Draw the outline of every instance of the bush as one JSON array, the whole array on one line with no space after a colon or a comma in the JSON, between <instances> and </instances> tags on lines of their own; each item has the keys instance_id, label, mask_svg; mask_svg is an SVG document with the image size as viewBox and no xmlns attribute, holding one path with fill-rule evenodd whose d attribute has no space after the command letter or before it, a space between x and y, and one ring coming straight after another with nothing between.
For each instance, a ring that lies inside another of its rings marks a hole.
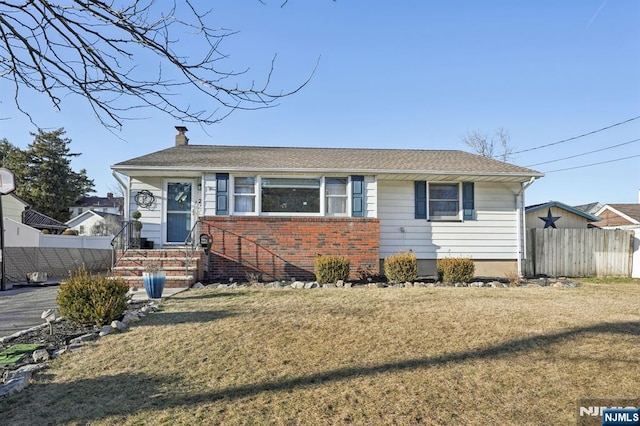
<instances>
[{"instance_id":1,"label":"bush","mask_svg":"<svg viewBox=\"0 0 640 426\"><path fill-rule=\"evenodd\" d=\"M417 261L415 253L399 253L387 257L384 262L384 272L386 277L389 282L395 282L399 283L404 282L413 282L417 277Z\"/></svg>"},{"instance_id":2,"label":"bush","mask_svg":"<svg viewBox=\"0 0 640 426\"><path fill-rule=\"evenodd\" d=\"M340 280L346 280L349 278L350 270L350 261L346 256L334 255L320 255L315 258L314 265L314 270L318 283L322 284L331 283L335 283Z\"/></svg>"},{"instance_id":3,"label":"bush","mask_svg":"<svg viewBox=\"0 0 640 426\"><path fill-rule=\"evenodd\" d=\"M474 275L475 267L472 259L468 258L445 258L437 260L437 268L438 280L445 283L455 283L470 282Z\"/></svg>"},{"instance_id":4,"label":"bush","mask_svg":"<svg viewBox=\"0 0 640 426\"><path fill-rule=\"evenodd\" d=\"M63 235L71 235L76 236L78 235L78 231L73 229L66 229L60 234Z\"/></svg>"},{"instance_id":5,"label":"bush","mask_svg":"<svg viewBox=\"0 0 640 426\"><path fill-rule=\"evenodd\" d=\"M68 320L81 324L94 324L100 326L109 323L123 314L127 306L127 293L129 288L126 282L122 279L89 274L84 266L71 273L69 279L61 283L56 301L59 306L61 315Z\"/></svg>"}]
</instances>

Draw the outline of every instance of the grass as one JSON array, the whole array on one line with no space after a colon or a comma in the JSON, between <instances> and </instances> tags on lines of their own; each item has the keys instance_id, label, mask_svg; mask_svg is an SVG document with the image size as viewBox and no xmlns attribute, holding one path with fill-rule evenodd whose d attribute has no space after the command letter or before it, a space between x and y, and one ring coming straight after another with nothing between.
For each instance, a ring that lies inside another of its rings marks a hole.
<instances>
[{"instance_id":1,"label":"grass","mask_svg":"<svg viewBox=\"0 0 640 426\"><path fill-rule=\"evenodd\" d=\"M586 397L640 398L637 382L640 372L640 283L636 282L588 283L576 289L536 288L454 288L189 291L164 302L162 311L142 320L126 333L104 337L79 352L56 360L23 392L0 401L0 417L5 424L359 424L571 424L576 421L578 399Z\"/></svg>"}]
</instances>

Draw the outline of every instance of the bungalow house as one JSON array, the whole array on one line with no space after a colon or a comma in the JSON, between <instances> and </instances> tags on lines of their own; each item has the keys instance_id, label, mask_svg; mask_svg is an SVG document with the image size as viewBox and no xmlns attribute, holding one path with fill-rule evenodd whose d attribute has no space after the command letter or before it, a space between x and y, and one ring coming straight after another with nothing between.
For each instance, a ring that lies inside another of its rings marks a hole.
<instances>
[{"instance_id":1,"label":"bungalow house","mask_svg":"<svg viewBox=\"0 0 640 426\"><path fill-rule=\"evenodd\" d=\"M185 127L177 127L175 146L111 165L125 192L125 215L128 220L136 209L142 214L142 237L154 242L156 248L181 247L188 238L210 243L210 253L203 258L208 280L243 279L247 272L260 273L264 279L305 279L313 277L314 257L318 254L337 254L349 256L353 276L380 273L384 257L400 252L414 252L419 259L419 275L435 275L436 259L447 257L469 257L474 260L478 276L501 276L522 272L524 237L524 191L533 181L544 175L536 171L461 151L440 150L315 148L197 145L189 144Z\"/></svg>"}]
</instances>

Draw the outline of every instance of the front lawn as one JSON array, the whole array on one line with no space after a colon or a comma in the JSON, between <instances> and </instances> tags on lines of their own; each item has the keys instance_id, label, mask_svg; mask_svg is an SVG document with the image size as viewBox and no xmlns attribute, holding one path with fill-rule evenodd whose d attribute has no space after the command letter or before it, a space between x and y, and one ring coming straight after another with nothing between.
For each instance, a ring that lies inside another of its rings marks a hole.
<instances>
[{"instance_id":1,"label":"front lawn","mask_svg":"<svg viewBox=\"0 0 640 426\"><path fill-rule=\"evenodd\" d=\"M640 283L636 282L586 283L578 288L423 288L274 290L197 290L186 292L165 301L160 312L149 316L123 334L107 336L76 353L57 359L22 393L0 400L0 418L4 424L90 423L103 424L575 424L578 399L588 397L640 398Z\"/></svg>"}]
</instances>

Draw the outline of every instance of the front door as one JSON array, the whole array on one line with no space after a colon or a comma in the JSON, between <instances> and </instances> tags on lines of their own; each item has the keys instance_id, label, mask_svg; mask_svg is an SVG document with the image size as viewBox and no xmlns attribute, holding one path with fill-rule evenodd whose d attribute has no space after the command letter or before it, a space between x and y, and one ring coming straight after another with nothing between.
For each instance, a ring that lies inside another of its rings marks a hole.
<instances>
[{"instance_id":1,"label":"front door","mask_svg":"<svg viewBox=\"0 0 640 426\"><path fill-rule=\"evenodd\" d=\"M192 182L182 181L184 182L167 182L167 199L166 222L166 239L167 243L184 243L191 229L192 211Z\"/></svg>"}]
</instances>

